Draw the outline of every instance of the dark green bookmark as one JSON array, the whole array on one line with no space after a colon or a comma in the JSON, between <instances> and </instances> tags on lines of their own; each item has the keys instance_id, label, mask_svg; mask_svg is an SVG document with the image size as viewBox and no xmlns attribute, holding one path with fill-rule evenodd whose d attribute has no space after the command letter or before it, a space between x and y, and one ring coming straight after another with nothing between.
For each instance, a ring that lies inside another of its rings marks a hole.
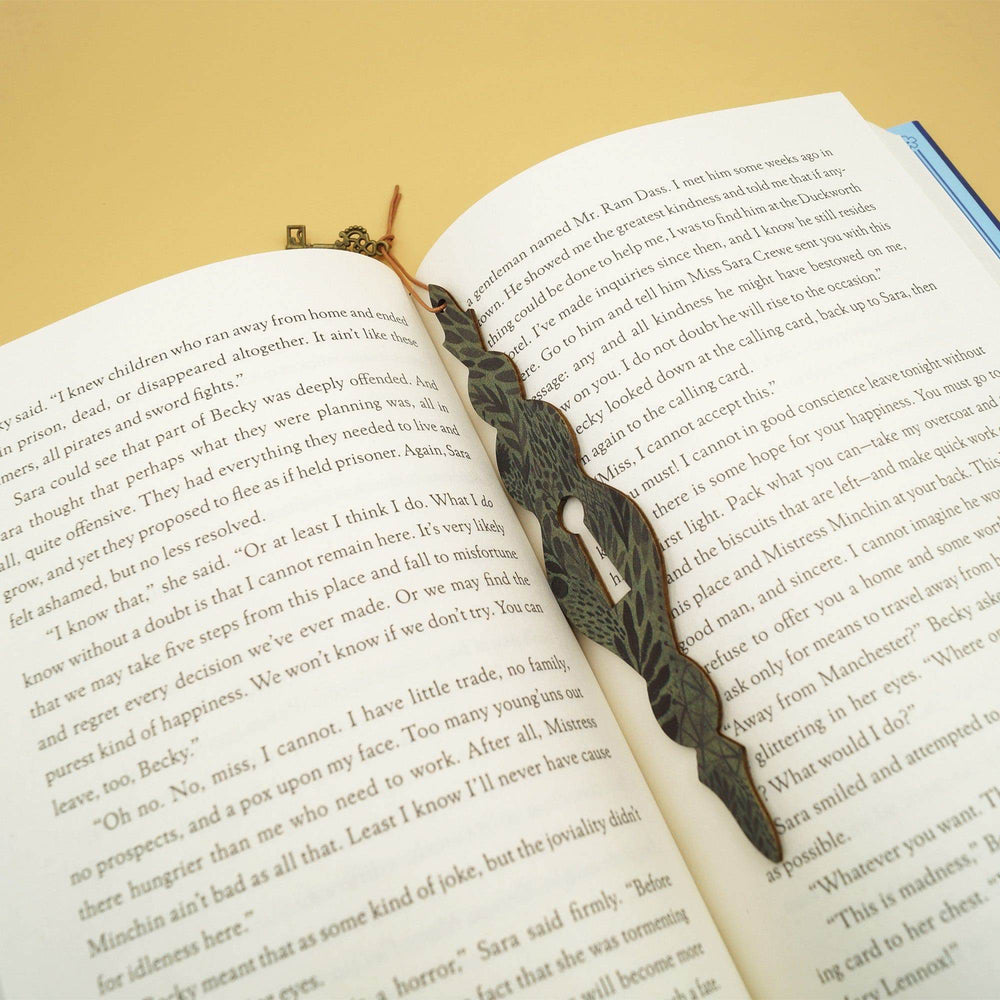
<instances>
[{"instance_id":1,"label":"dark green bookmark","mask_svg":"<svg viewBox=\"0 0 1000 1000\"><path fill-rule=\"evenodd\" d=\"M392 267L417 302L426 309L415 287L426 289L443 330L447 350L469 370L469 397L478 415L497 430L496 457L500 476L511 498L536 516L541 527L546 577L571 627L624 659L645 680L650 704L661 730L673 741L696 750L699 777L723 802L751 842L772 861L781 861L782 853L777 831L753 784L744 747L720 732L722 708L717 692L704 669L680 652L670 618L664 558L648 520L629 496L588 476L582 467L576 436L563 414L551 404L526 397L518 368L508 355L487 350L474 310L464 310L445 288L416 281L392 255L393 223L401 197L397 186L390 207L386 235L375 242L362 227L348 227L334 244L310 244L304 226L287 226L286 248L325 246L369 255ZM616 602L612 600L580 539L562 524L563 507L573 497L583 504L585 525L631 589Z\"/></svg>"},{"instance_id":2,"label":"dark green bookmark","mask_svg":"<svg viewBox=\"0 0 1000 1000\"><path fill-rule=\"evenodd\" d=\"M721 703L707 672L679 651L670 616L663 556L651 526L631 497L588 476L582 468L575 434L562 413L553 405L526 397L516 364L508 355L487 350L474 312L463 310L452 294L432 284L427 290L444 333L446 347L469 371L469 396L477 415L497 430L496 457L501 478L511 498L535 515L541 527L547 581L572 627L626 660L646 682L650 704L661 729L671 740L696 750L699 779L719 796L751 842L773 862L782 860L778 834L752 782L744 746L720 733ZM583 504L585 525L630 587L628 593L613 604L579 537L563 527L563 505L574 496Z\"/></svg>"}]
</instances>

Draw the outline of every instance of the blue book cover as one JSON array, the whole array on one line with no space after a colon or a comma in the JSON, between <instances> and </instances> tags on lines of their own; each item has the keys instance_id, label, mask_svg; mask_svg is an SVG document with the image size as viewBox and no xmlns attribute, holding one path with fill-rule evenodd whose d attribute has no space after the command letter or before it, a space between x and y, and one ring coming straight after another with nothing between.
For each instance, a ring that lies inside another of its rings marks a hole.
<instances>
[{"instance_id":1,"label":"blue book cover","mask_svg":"<svg viewBox=\"0 0 1000 1000\"><path fill-rule=\"evenodd\" d=\"M888 132L901 136L920 161L944 190L997 257L1000 258L1000 222L929 134L919 121L912 121L889 128Z\"/></svg>"}]
</instances>

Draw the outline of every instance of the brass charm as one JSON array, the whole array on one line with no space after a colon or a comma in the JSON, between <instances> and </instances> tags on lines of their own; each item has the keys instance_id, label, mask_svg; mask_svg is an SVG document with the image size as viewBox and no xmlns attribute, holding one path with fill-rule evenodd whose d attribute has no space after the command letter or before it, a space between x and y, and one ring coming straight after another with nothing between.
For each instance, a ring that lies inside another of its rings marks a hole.
<instances>
[{"instance_id":1,"label":"brass charm","mask_svg":"<svg viewBox=\"0 0 1000 1000\"><path fill-rule=\"evenodd\" d=\"M286 249L313 248L322 248L344 250L372 257L385 256L389 247L385 240L372 240L366 228L361 226L350 226L341 231L335 243L309 243L305 225L287 225L286 230Z\"/></svg>"}]
</instances>

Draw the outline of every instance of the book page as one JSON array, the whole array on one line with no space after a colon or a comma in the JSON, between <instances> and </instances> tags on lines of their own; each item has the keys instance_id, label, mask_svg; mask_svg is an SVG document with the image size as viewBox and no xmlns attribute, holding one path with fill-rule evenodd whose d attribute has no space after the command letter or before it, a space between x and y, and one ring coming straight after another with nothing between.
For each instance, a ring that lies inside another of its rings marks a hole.
<instances>
[{"instance_id":1,"label":"book page","mask_svg":"<svg viewBox=\"0 0 1000 1000\"><path fill-rule=\"evenodd\" d=\"M530 394L559 406L575 427L587 471L634 496L661 534L679 645L708 669L724 701L724 732L746 744L756 782L782 834L785 861L772 866L749 845L716 798L696 782L693 754L670 743L655 725L642 680L611 654L585 643L597 674L752 993L794 997L976 996L995 983L1000 797L993 765L1000 750L1000 687L993 664L1000 635L1000 400L997 285L845 99L830 95L644 127L592 143L541 164L488 195L450 228L421 265L421 279L444 285L478 311L490 346L515 356Z\"/></svg>"},{"instance_id":2,"label":"book page","mask_svg":"<svg viewBox=\"0 0 1000 1000\"><path fill-rule=\"evenodd\" d=\"M608 996L617 991L675 996L746 995L729 958L409 299L390 269L354 254L302 251L265 254L199 269L112 300L2 349L4 400L0 413L0 584L2 596L5 845L0 984L10 997L427 997Z\"/></svg>"}]
</instances>

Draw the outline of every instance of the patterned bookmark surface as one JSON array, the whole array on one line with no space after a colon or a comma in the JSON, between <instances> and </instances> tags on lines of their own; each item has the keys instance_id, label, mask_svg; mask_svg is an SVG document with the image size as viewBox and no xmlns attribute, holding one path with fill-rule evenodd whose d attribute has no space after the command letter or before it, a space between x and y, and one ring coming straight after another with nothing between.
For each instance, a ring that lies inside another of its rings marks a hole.
<instances>
[{"instance_id":1,"label":"patterned bookmark surface","mask_svg":"<svg viewBox=\"0 0 1000 1000\"><path fill-rule=\"evenodd\" d=\"M469 398L480 417L497 430L496 455L500 476L509 494L538 519L542 531L546 577L565 615L576 630L620 656L645 679L651 707L662 731L673 741L696 750L699 779L720 797L749 840L772 861L781 861L781 846L775 827L753 784L744 747L720 732L722 708L717 691L703 668L680 652L670 618L663 556L651 526L631 497L588 476L582 466L575 434L560 410L547 403L526 397L519 372L510 356L486 349L474 311L464 311L454 297L442 287L431 284L427 290L444 332L446 348L469 370ZM577 498L584 507L584 524L631 589L619 601L613 602L579 537L563 525L563 507L570 498Z\"/></svg>"}]
</instances>

